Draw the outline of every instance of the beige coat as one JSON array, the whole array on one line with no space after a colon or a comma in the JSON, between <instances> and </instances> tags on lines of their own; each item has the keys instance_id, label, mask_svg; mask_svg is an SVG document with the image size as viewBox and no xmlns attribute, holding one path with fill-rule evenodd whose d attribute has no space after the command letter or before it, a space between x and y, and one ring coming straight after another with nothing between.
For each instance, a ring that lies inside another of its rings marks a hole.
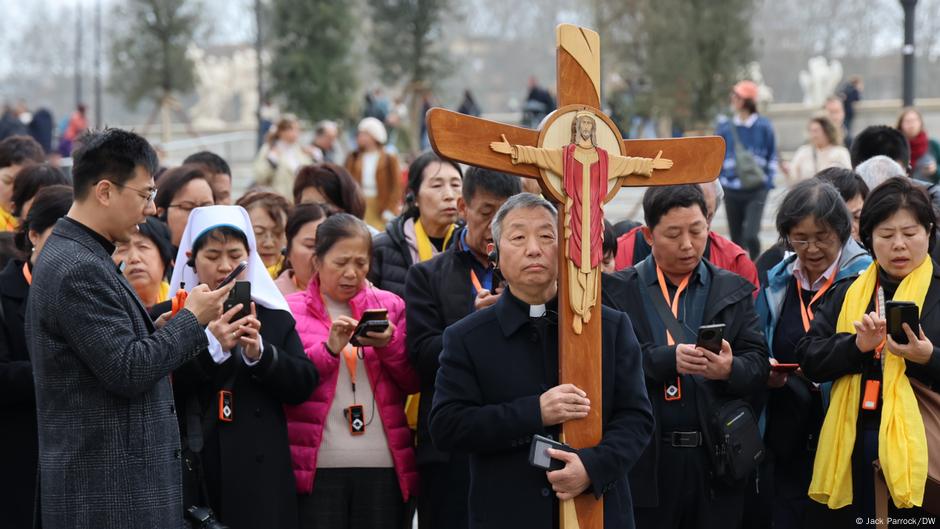
<instances>
[{"instance_id":1,"label":"beige coat","mask_svg":"<svg viewBox=\"0 0 940 529\"><path fill-rule=\"evenodd\" d=\"M789 182L794 183L811 178L818 172L831 167L839 167L851 169L851 161L849 151L841 145L831 145L823 149L816 149L812 144L805 144L797 149L789 165Z\"/></svg>"}]
</instances>

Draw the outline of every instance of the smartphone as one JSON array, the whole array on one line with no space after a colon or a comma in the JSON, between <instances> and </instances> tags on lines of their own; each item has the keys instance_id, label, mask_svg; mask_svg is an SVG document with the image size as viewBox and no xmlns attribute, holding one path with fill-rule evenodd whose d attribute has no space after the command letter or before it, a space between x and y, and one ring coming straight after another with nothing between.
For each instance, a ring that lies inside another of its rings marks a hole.
<instances>
[{"instance_id":1,"label":"smartphone","mask_svg":"<svg viewBox=\"0 0 940 529\"><path fill-rule=\"evenodd\" d=\"M771 365L771 371L778 372L786 373L790 373L794 372L800 368L800 364L784 364L780 363L782 364L777 364Z\"/></svg>"},{"instance_id":2,"label":"smartphone","mask_svg":"<svg viewBox=\"0 0 940 529\"><path fill-rule=\"evenodd\" d=\"M564 450L570 452L576 452L575 449L563 443L538 435L534 435L530 446L529 461L530 465L548 471L553 471L562 469L566 465L563 461L556 459L550 457L547 452L548 449Z\"/></svg>"},{"instance_id":3,"label":"smartphone","mask_svg":"<svg viewBox=\"0 0 940 529\"><path fill-rule=\"evenodd\" d=\"M902 327L902 323L907 323L910 327L915 336L919 336L920 332L918 307L915 303L907 301L887 301L885 304L885 311L887 331L895 342L899 344L908 344L908 338Z\"/></svg>"},{"instance_id":4,"label":"smartphone","mask_svg":"<svg viewBox=\"0 0 940 529\"><path fill-rule=\"evenodd\" d=\"M383 332L388 328L389 324L387 314L387 309L366 309L363 314L350 340L351 344L356 347L360 347L359 337L365 337L367 332Z\"/></svg>"},{"instance_id":5,"label":"smartphone","mask_svg":"<svg viewBox=\"0 0 940 529\"><path fill-rule=\"evenodd\" d=\"M247 261L241 261L236 267L227 277L222 280L216 288L220 288L227 285L229 283L234 280L246 269L248 265Z\"/></svg>"},{"instance_id":6,"label":"smartphone","mask_svg":"<svg viewBox=\"0 0 940 529\"><path fill-rule=\"evenodd\" d=\"M251 314L251 283L248 281L236 281L235 285L229 294L223 305L223 313L229 311L235 306L239 304L243 305L242 309L230 320L233 322Z\"/></svg>"},{"instance_id":7,"label":"smartphone","mask_svg":"<svg viewBox=\"0 0 940 529\"><path fill-rule=\"evenodd\" d=\"M722 345L723 335L725 324L714 324L710 325L704 325L699 327L698 334L696 342L696 346L710 351L714 353L720 353Z\"/></svg>"}]
</instances>

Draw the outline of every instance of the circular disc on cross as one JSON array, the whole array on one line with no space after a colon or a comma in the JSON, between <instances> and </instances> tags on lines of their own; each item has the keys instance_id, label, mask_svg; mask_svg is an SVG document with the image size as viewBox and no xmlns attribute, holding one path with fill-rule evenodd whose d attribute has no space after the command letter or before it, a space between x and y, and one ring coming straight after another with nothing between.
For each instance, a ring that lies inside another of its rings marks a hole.
<instances>
[{"instance_id":1,"label":"circular disc on cross","mask_svg":"<svg viewBox=\"0 0 940 529\"><path fill-rule=\"evenodd\" d=\"M577 144L583 133L591 134L594 146L603 149L609 153L626 156L626 151L620 131L609 117L593 107L582 105L569 105L558 109L546 117L540 125L537 147L550 149L563 148L570 144ZM563 176L546 169L540 168L546 193L556 202L561 203L565 202ZM609 202L615 195L620 186L620 181L615 179L608 182L608 188L604 201Z\"/></svg>"}]
</instances>

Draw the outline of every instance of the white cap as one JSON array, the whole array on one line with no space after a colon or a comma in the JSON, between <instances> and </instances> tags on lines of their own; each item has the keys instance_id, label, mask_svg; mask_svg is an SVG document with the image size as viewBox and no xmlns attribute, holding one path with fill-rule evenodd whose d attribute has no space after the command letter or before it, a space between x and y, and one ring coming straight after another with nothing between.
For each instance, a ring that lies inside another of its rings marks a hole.
<instances>
[{"instance_id":1,"label":"white cap","mask_svg":"<svg viewBox=\"0 0 940 529\"><path fill-rule=\"evenodd\" d=\"M360 121L358 127L358 131L367 133L379 144L384 145L387 140L387 132L385 127L381 121L373 117L367 117Z\"/></svg>"}]
</instances>

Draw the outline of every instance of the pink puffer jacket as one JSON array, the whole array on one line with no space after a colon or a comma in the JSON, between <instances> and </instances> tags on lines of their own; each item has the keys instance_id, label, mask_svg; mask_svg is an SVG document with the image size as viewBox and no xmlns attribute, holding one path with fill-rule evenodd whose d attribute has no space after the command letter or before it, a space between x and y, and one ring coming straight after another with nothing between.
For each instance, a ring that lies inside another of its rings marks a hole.
<instances>
[{"instance_id":1,"label":"pink puffer jacket","mask_svg":"<svg viewBox=\"0 0 940 529\"><path fill-rule=\"evenodd\" d=\"M365 368L374 392L376 405L382 421L402 493L405 501L418 493L418 477L413 449L414 443L412 433L407 424L404 409L405 395L419 391L419 379L408 358L405 349L405 309L403 300L392 293L367 285L349 301L352 317L358 320L367 308L387 308L389 319L397 328L390 343L384 348L365 347L363 351ZM295 406L285 406L291 454L298 493L311 494L317 466L317 457L326 417L334 397L341 359L333 356L325 349L332 323L320 293L319 277L314 277L306 291L288 295L287 300L296 322L296 329L303 343L306 353L316 366L321 382L306 403Z\"/></svg>"}]
</instances>

